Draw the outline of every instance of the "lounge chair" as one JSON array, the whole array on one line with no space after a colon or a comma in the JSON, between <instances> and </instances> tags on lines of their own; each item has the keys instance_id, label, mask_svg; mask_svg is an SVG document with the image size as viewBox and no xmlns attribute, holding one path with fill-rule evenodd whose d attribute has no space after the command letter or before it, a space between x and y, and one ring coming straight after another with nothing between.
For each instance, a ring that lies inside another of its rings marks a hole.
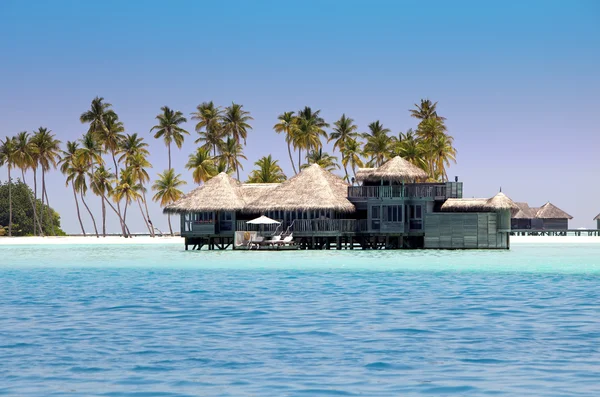
<instances>
[{"instance_id":1,"label":"lounge chair","mask_svg":"<svg viewBox=\"0 0 600 397\"><path fill-rule=\"evenodd\" d=\"M249 243L249 248L251 249L254 247L258 248L264 241L264 237L260 236L255 236Z\"/></svg>"}]
</instances>

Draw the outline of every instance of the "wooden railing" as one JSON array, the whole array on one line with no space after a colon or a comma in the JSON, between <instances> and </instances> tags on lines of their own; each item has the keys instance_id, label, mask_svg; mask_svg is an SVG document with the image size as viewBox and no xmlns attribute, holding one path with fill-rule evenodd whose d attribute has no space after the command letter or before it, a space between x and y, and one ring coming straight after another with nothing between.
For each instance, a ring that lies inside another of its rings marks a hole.
<instances>
[{"instance_id":1,"label":"wooden railing","mask_svg":"<svg viewBox=\"0 0 600 397\"><path fill-rule=\"evenodd\" d=\"M407 198L428 197L435 198L446 197L446 184L442 183L424 183L420 184L409 184L402 186L398 185L390 186L348 186L348 198L362 199L377 198L399 198L403 197Z\"/></svg>"},{"instance_id":2,"label":"wooden railing","mask_svg":"<svg viewBox=\"0 0 600 397\"><path fill-rule=\"evenodd\" d=\"M272 233L276 231L286 232L288 230L295 233L309 233L329 232L350 233L363 232L367 231L367 219L360 220L352 219L298 219L291 222L284 222L280 225L257 225L247 224L246 221L237 221L236 226L236 231L262 231Z\"/></svg>"}]
</instances>

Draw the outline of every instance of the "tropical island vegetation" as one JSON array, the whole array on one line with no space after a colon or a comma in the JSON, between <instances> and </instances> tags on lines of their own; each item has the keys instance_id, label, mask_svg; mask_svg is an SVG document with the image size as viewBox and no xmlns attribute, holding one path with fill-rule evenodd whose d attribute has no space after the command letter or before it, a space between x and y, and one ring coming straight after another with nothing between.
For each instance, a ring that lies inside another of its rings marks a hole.
<instances>
[{"instance_id":1,"label":"tropical island vegetation","mask_svg":"<svg viewBox=\"0 0 600 397\"><path fill-rule=\"evenodd\" d=\"M180 150L189 132L182 127L188 121L183 112L163 106L155 117L156 123L149 131L154 138L165 142L168 158L167 167L150 186L148 143L144 137L136 133L129 134L113 107L100 96L92 100L89 109L81 114L79 121L89 127L78 141L68 141L63 145L48 128L41 127L31 134L24 132L0 141L0 164L7 167L8 179L0 191L0 224L7 224L7 235L56 235L61 233L58 215L50 208L45 179L47 173L57 169L65 176L65 184L72 192L82 234L87 235L82 219L82 211L91 217L94 236L106 235L106 217L111 213L118 218L122 235L126 237L131 234L126 220L128 212L139 210L151 237L156 233L146 204L149 197L164 206L183 197L182 186L186 183L172 167L171 161L173 146ZM352 119L344 114L331 124L324 120L319 111L307 106L300 110L280 113L273 127L274 132L284 135L290 164L294 174L314 163L329 171L338 171L347 182L353 181L359 167L379 167L388 159L399 156L424 170L432 181L447 181L447 167L456 160L456 150L453 145L453 137L448 134L444 117L437 115L437 102L424 99L410 110L411 116L418 120L417 128L395 134L378 120L369 124L363 133ZM212 101L200 103L190 117L195 123L197 148L189 156L186 166L196 184L200 184L222 172L235 174L239 180L245 159L244 150L253 118L243 105L234 103L226 107L217 106ZM258 159L248 178L248 183L277 183L287 179L279 163L269 154ZM97 221L85 197L90 192L101 198L101 218ZM332 142L334 155L323 151L323 142ZM15 198L28 195L24 191L33 193L29 200L20 199L17 207ZM33 189L29 189L26 177L32 173ZM21 208L28 203L31 211ZM169 217L169 230L173 233ZM153 194L147 194L149 187Z\"/></svg>"}]
</instances>

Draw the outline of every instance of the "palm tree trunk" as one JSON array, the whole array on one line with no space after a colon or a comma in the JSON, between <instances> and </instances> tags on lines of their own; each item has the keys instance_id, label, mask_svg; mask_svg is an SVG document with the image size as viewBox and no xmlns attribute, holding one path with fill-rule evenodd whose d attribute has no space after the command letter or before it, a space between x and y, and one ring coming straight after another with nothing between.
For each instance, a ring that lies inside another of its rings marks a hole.
<instances>
[{"instance_id":1,"label":"palm tree trunk","mask_svg":"<svg viewBox=\"0 0 600 397\"><path fill-rule=\"evenodd\" d=\"M106 237L106 209L105 200L103 196L102 197L102 231L103 237Z\"/></svg>"},{"instance_id":2,"label":"palm tree trunk","mask_svg":"<svg viewBox=\"0 0 600 397\"><path fill-rule=\"evenodd\" d=\"M102 196L105 201L109 206L117 215L119 219L122 226L122 229L124 237L127 237L126 230L125 223L121 215L117 210L110 202L106 197L104 194Z\"/></svg>"},{"instance_id":3,"label":"palm tree trunk","mask_svg":"<svg viewBox=\"0 0 600 397\"><path fill-rule=\"evenodd\" d=\"M42 188L41 201L40 218L40 222L42 225L43 228L44 226L44 202L43 187L43 183L44 181L42 177ZM42 176L43 174L43 167L42 169Z\"/></svg>"},{"instance_id":4,"label":"palm tree trunk","mask_svg":"<svg viewBox=\"0 0 600 397\"><path fill-rule=\"evenodd\" d=\"M139 208L146 225L150 233L151 236L152 234L152 229L151 229L149 224L145 217L143 209L141 204L141 200L139 197L137 201L138 202Z\"/></svg>"},{"instance_id":5,"label":"palm tree trunk","mask_svg":"<svg viewBox=\"0 0 600 397\"><path fill-rule=\"evenodd\" d=\"M144 204L146 213L146 217L151 228L151 237L153 237L155 236L154 227L150 218L148 209L147 204L146 196L145 191L142 191L143 199Z\"/></svg>"},{"instance_id":6,"label":"palm tree trunk","mask_svg":"<svg viewBox=\"0 0 600 397\"><path fill-rule=\"evenodd\" d=\"M80 195L82 202L84 205L89 214L92 219L95 232L97 238L99 238L99 236L96 224L95 219L92 213L84 199L84 196L82 192L80 192Z\"/></svg>"},{"instance_id":7,"label":"palm tree trunk","mask_svg":"<svg viewBox=\"0 0 600 397\"><path fill-rule=\"evenodd\" d=\"M72 183L72 188L74 196L76 207L78 219L80 224L83 235L84 236L86 236L85 230L81 219L80 211L77 197L75 188L73 184Z\"/></svg>"},{"instance_id":8,"label":"palm tree trunk","mask_svg":"<svg viewBox=\"0 0 600 397\"><path fill-rule=\"evenodd\" d=\"M37 211L37 166L33 168L34 182L34 201L36 208L36 213ZM43 228L43 224L41 219L44 211L40 211L40 216L38 220L38 225L40 236L44 236Z\"/></svg>"},{"instance_id":9,"label":"palm tree trunk","mask_svg":"<svg viewBox=\"0 0 600 397\"><path fill-rule=\"evenodd\" d=\"M294 163L291 151L291 147L290 142L287 142L288 150L289 157L293 168L294 173L297 174L296 168Z\"/></svg>"},{"instance_id":10,"label":"palm tree trunk","mask_svg":"<svg viewBox=\"0 0 600 397\"><path fill-rule=\"evenodd\" d=\"M28 195L33 211L33 232L34 236L37 235L36 227L37 219L37 215L36 204L33 200L29 194ZM23 182L27 185L26 181L25 180L25 174L24 169L21 169Z\"/></svg>"},{"instance_id":11,"label":"palm tree trunk","mask_svg":"<svg viewBox=\"0 0 600 397\"><path fill-rule=\"evenodd\" d=\"M48 219L49 224L50 223L52 235L56 235L55 230L55 226L51 215L49 201L46 188L45 187L45 174L43 173L44 186L42 194L45 195L46 201L46 207Z\"/></svg>"},{"instance_id":12,"label":"palm tree trunk","mask_svg":"<svg viewBox=\"0 0 600 397\"><path fill-rule=\"evenodd\" d=\"M121 225L124 237L127 237L126 226L124 219L124 217L121 217L120 199L119 201L116 201L118 213L119 217L121 221ZM115 173L117 180L119 177L119 172L114 150L111 150L112 157L115 168Z\"/></svg>"},{"instance_id":13,"label":"palm tree trunk","mask_svg":"<svg viewBox=\"0 0 600 397\"><path fill-rule=\"evenodd\" d=\"M171 217L169 213L168 218L168 223L171 237L172 235L173 237L173 232L171 224Z\"/></svg>"},{"instance_id":14,"label":"palm tree trunk","mask_svg":"<svg viewBox=\"0 0 600 397\"><path fill-rule=\"evenodd\" d=\"M171 144L169 141L168 148L168 169L171 170Z\"/></svg>"},{"instance_id":15,"label":"palm tree trunk","mask_svg":"<svg viewBox=\"0 0 600 397\"><path fill-rule=\"evenodd\" d=\"M127 225L126 224L126 218L128 205L128 201L126 200L124 209L123 222L125 226L125 229L129 237L131 235L130 231Z\"/></svg>"},{"instance_id":16,"label":"palm tree trunk","mask_svg":"<svg viewBox=\"0 0 600 397\"><path fill-rule=\"evenodd\" d=\"M8 168L8 172L9 192L9 237L12 237L12 193L11 188L12 184L11 175L11 166L9 163Z\"/></svg>"}]
</instances>

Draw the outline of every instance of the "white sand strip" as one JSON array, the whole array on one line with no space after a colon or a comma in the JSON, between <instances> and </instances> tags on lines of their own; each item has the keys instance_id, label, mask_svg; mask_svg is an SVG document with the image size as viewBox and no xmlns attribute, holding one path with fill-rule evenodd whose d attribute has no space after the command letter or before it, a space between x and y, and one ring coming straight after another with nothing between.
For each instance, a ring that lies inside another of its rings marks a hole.
<instances>
[{"instance_id":1,"label":"white sand strip","mask_svg":"<svg viewBox=\"0 0 600 397\"><path fill-rule=\"evenodd\" d=\"M94 236L43 237L3 237L0 237L0 245L89 245L99 245L122 244L130 245L153 244L184 244L184 239L178 236L174 237L157 237L153 238L148 236L136 236L129 238L125 238L117 236L110 236L98 238Z\"/></svg>"},{"instance_id":2,"label":"white sand strip","mask_svg":"<svg viewBox=\"0 0 600 397\"><path fill-rule=\"evenodd\" d=\"M600 236L584 236L510 236L510 244L553 244L557 245L564 244L600 244Z\"/></svg>"}]
</instances>

